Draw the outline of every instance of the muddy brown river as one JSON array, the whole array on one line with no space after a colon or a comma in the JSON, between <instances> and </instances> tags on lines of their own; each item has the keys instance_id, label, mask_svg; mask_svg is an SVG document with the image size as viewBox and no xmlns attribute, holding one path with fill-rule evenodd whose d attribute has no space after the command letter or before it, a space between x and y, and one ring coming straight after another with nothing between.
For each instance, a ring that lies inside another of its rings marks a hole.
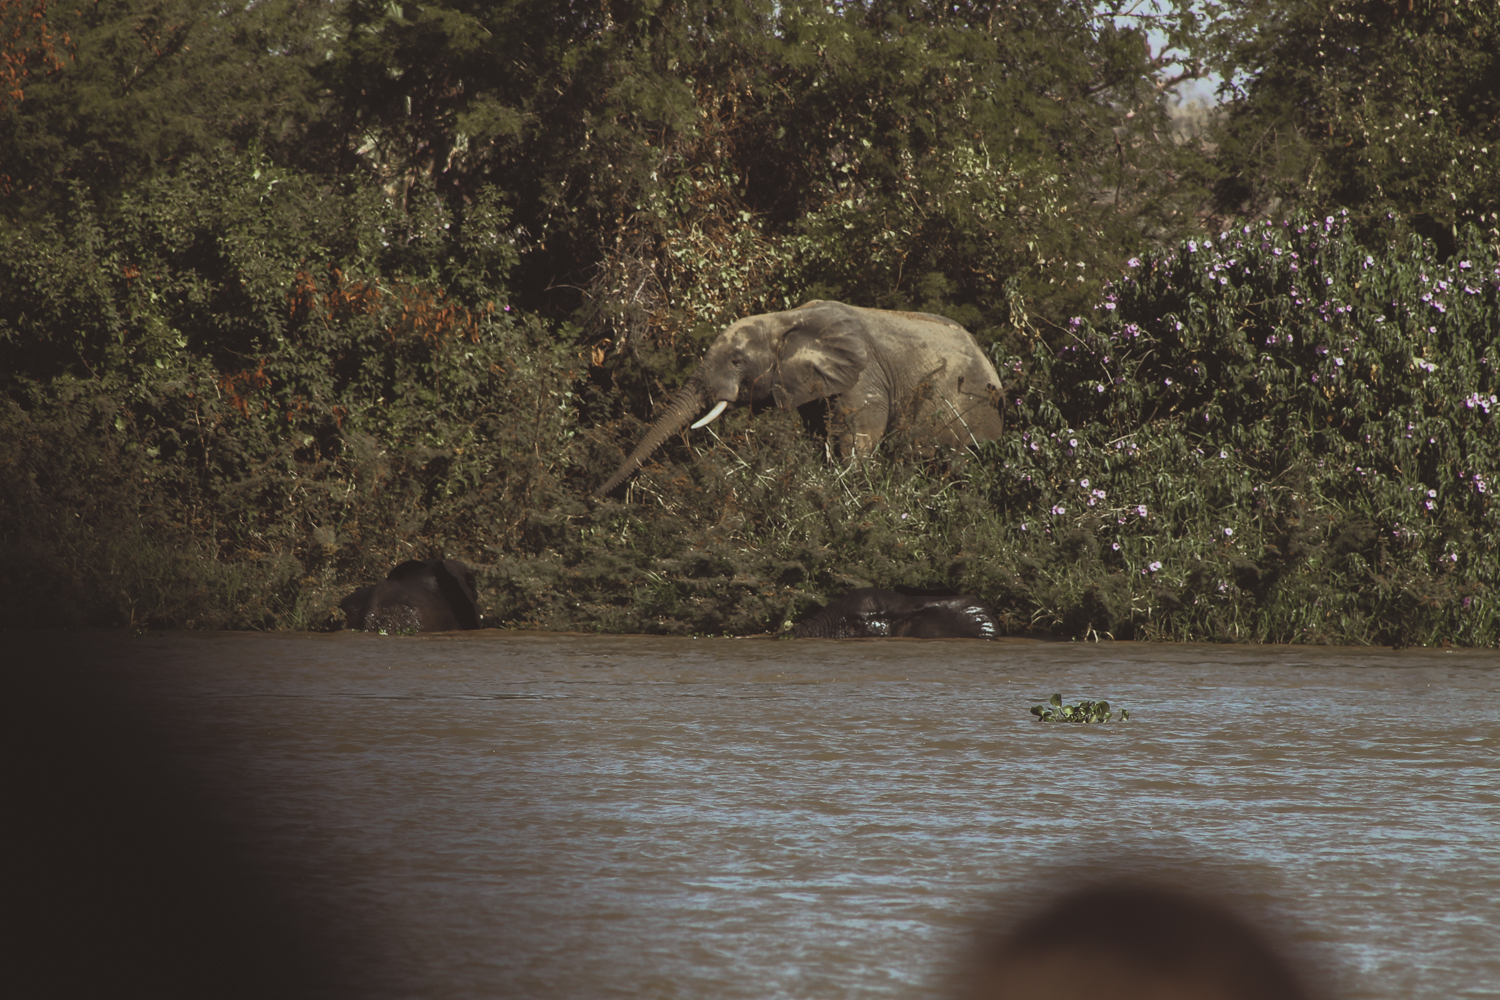
<instances>
[{"instance_id":1,"label":"muddy brown river","mask_svg":"<svg viewBox=\"0 0 1500 1000\"><path fill-rule=\"evenodd\" d=\"M1028 907L1071 880L1115 873L1192 885L1272 924L1298 959L1347 998L1500 997L1500 652L1024 642L699 640L483 632L410 638L338 634L9 635L12 674L60 677L25 766L73 748L82 764L47 779L70 809L88 809L94 760L105 772L132 749L67 731L100 725L70 708L76 696L157 749L113 783L159 766L191 775L182 824L271 899L271 914L321 950L318 996L398 998L924 998L944 996L943 977L978 926ZM1027 710L1054 692L1130 709L1131 721L1088 726L1040 724ZM80 846L52 831L59 859L106 848ZM107 846L109 822L88 820L95 842ZM218 893L197 904L211 924Z\"/></svg>"}]
</instances>

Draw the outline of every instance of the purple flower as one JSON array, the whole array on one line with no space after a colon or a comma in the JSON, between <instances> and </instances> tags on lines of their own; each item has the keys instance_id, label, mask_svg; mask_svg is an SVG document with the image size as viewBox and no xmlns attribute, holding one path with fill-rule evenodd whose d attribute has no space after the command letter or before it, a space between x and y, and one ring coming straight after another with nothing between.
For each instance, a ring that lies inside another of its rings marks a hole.
<instances>
[{"instance_id":1,"label":"purple flower","mask_svg":"<svg viewBox=\"0 0 1500 1000\"><path fill-rule=\"evenodd\" d=\"M1066 513L1066 508L1060 505L1054 505L1051 509L1051 513L1054 515L1061 515Z\"/></svg>"},{"instance_id":2,"label":"purple flower","mask_svg":"<svg viewBox=\"0 0 1500 1000\"><path fill-rule=\"evenodd\" d=\"M1139 517L1144 518L1148 516L1148 511L1146 505L1137 505L1135 511Z\"/></svg>"},{"instance_id":3,"label":"purple flower","mask_svg":"<svg viewBox=\"0 0 1500 1000\"><path fill-rule=\"evenodd\" d=\"M1141 260L1137 257L1133 257L1126 261L1127 267L1135 268L1141 266Z\"/></svg>"}]
</instances>

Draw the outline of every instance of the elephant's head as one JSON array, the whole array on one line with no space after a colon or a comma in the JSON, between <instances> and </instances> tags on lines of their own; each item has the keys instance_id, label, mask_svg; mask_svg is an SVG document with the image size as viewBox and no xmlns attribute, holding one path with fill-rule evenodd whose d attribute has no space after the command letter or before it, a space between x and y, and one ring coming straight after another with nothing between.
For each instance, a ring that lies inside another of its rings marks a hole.
<instances>
[{"instance_id":1,"label":"elephant's head","mask_svg":"<svg viewBox=\"0 0 1500 1000\"><path fill-rule=\"evenodd\" d=\"M790 311L749 317L733 324L716 339L687 383L668 401L632 454L597 492L602 495L615 488L644 463L668 438L690 425L699 429L718 417L728 407L768 401L785 410L848 390L859 378L870 358L862 317L852 308L833 302L812 302Z\"/></svg>"}]
</instances>

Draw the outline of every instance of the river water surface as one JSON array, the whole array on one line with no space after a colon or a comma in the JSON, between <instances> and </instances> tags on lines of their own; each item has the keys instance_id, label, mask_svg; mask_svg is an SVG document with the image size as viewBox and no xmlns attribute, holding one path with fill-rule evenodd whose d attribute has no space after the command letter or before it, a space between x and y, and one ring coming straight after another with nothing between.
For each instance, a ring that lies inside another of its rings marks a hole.
<instances>
[{"instance_id":1,"label":"river water surface","mask_svg":"<svg viewBox=\"0 0 1500 1000\"><path fill-rule=\"evenodd\" d=\"M344 929L342 962L365 975L342 993L373 997L910 998L942 996L942 975L986 914L1022 910L1055 884L1112 871L1172 878L1250 906L1348 998L1500 997L1500 656L1496 652L1000 642L688 640L483 632L437 636L203 634L62 636L79 684L107 691L117 711L155 727L184 762L234 794L222 822L255 850L260 873ZM1130 722L1090 726L1041 725L1027 709L1055 692L1130 709Z\"/></svg>"}]
</instances>

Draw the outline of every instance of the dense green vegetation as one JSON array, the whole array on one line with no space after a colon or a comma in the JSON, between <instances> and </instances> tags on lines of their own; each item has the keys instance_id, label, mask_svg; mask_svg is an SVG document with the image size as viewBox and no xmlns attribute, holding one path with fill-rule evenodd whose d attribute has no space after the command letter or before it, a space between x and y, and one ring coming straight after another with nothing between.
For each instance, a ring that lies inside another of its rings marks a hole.
<instances>
[{"instance_id":1,"label":"dense green vegetation","mask_svg":"<svg viewBox=\"0 0 1500 1000\"><path fill-rule=\"evenodd\" d=\"M526 627L687 634L768 632L854 585L954 586L990 600L1011 631L1114 638L1492 644L1500 641L1496 493L1500 485L1500 275L1491 149L1500 144L1489 74L1500 16L1479 4L1282 1L1228 12L1182 3L1149 17L1174 50L1151 49L1142 16L1106 18L1094 2L1030 0L991 4L739 2L335 4L117 0L74 11L39 0L2 0L0 26L0 619L3 623L295 628L323 626L342 595L406 557L453 556L477 567L488 622ZM969 325L1005 374L1007 437L960 461L920 460L895 439L862 468L832 464L791 415L737 413L671 444L615 498L590 497L724 322L816 297L941 312ZM1196 138L1172 126L1173 76L1225 72L1226 109Z\"/></svg>"}]
</instances>

